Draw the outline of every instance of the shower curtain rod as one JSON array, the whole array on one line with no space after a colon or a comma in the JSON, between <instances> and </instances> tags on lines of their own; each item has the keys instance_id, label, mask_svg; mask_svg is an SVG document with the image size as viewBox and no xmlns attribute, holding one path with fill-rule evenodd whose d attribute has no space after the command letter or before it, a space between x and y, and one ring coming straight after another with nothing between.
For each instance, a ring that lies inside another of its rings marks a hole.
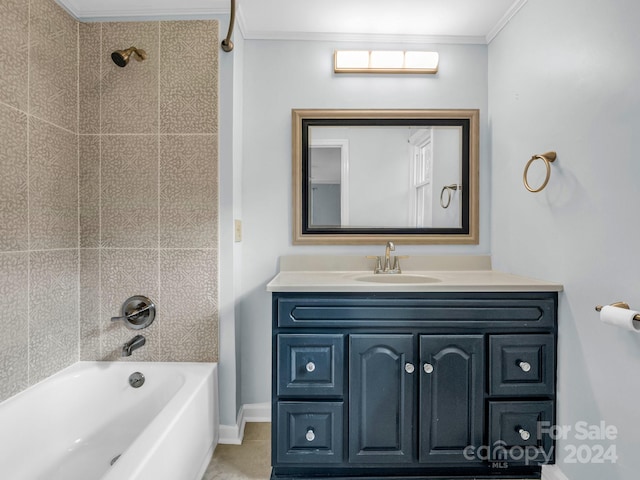
<instances>
[{"instance_id":1,"label":"shower curtain rod","mask_svg":"<svg viewBox=\"0 0 640 480\"><path fill-rule=\"evenodd\" d=\"M234 46L231 38L233 31L235 20L235 16L236 4L235 0L231 0L230 15L230 20L228 32L226 37L221 43L221 47L223 51L227 52L231 52Z\"/></svg>"}]
</instances>

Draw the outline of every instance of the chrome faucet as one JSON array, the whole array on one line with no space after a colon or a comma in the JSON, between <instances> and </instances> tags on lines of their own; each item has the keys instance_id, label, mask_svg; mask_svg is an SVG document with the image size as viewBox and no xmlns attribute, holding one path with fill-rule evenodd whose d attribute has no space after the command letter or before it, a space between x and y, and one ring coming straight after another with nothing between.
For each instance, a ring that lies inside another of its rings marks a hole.
<instances>
[{"instance_id":1,"label":"chrome faucet","mask_svg":"<svg viewBox=\"0 0 640 480\"><path fill-rule=\"evenodd\" d=\"M122 348L122 357L126 357L131 356L132 352L140 348L145 345L146 341L145 337L141 335L137 335L124 344Z\"/></svg>"},{"instance_id":2,"label":"chrome faucet","mask_svg":"<svg viewBox=\"0 0 640 480\"><path fill-rule=\"evenodd\" d=\"M391 269L391 257L390 253L391 251L395 251L395 246L393 242L389 241L388 241L385 248L384 273L385 272L389 272Z\"/></svg>"},{"instance_id":3,"label":"chrome faucet","mask_svg":"<svg viewBox=\"0 0 640 480\"><path fill-rule=\"evenodd\" d=\"M399 260L401 258L405 258L407 257L391 256L391 252L395 251L395 247L394 242L388 241L385 248L384 262L381 256L370 256L366 257L376 259L376 266L374 270L374 274L400 274L401 270Z\"/></svg>"}]
</instances>

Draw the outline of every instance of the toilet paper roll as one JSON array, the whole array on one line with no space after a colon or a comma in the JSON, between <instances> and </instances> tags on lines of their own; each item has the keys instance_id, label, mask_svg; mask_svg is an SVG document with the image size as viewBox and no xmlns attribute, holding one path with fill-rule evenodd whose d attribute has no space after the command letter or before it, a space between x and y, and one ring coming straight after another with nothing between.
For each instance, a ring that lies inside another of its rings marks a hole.
<instances>
[{"instance_id":1,"label":"toilet paper roll","mask_svg":"<svg viewBox=\"0 0 640 480\"><path fill-rule=\"evenodd\" d=\"M600 320L605 323L623 328L635 332L640 332L640 321L634 320L635 315L640 314L640 312L633 310L610 306L604 306L600 313Z\"/></svg>"}]
</instances>

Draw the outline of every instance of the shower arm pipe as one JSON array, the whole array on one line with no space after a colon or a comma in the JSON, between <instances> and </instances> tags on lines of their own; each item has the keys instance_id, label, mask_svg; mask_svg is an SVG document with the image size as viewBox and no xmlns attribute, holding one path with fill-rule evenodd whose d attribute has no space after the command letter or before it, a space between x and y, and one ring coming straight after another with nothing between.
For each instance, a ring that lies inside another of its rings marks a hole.
<instances>
[{"instance_id":1,"label":"shower arm pipe","mask_svg":"<svg viewBox=\"0 0 640 480\"><path fill-rule=\"evenodd\" d=\"M234 46L232 40L231 42L231 38L233 31L235 22L236 4L236 0L230 0L231 5L230 10L230 20L228 32L226 37L221 43L221 47L223 51L228 52L232 51Z\"/></svg>"}]
</instances>

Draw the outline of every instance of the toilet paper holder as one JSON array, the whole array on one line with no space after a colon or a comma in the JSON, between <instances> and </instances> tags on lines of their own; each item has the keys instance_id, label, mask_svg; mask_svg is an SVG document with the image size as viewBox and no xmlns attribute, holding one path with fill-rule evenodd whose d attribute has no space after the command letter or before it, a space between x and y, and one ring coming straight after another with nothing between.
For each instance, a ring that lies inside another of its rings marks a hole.
<instances>
[{"instance_id":1,"label":"toilet paper holder","mask_svg":"<svg viewBox=\"0 0 640 480\"><path fill-rule=\"evenodd\" d=\"M630 309L630 305L625 302L616 302L609 305L609 306L626 309ZM599 312L602 310L603 306L598 304L595 308L595 310ZM639 321L640 321L640 314L638 314L634 316L634 320Z\"/></svg>"}]
</instances>

